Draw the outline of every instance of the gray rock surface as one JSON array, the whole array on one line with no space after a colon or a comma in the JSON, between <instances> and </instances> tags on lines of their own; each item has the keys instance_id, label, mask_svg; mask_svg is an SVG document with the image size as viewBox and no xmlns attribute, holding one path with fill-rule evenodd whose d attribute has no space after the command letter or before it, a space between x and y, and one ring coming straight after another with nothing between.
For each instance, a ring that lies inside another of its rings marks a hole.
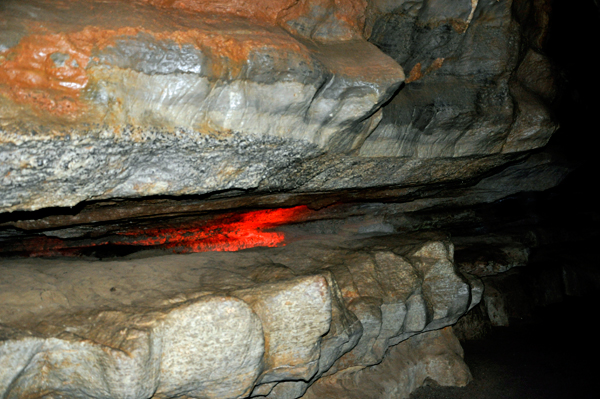
<instances>
[{"instance_id":1,"label":"gray rock surface","mask_svg":"<svg viewBox=\"0 0 600 399\"><path fill-rule=\"evenodd\" d=\"M382 121L361 147L359 152L361 156L453 157L524 151L545 145L557 127L547 107L555 94L555 80L550 63L540 50L545 29L542 25L538 32L522 26L521 21L540 16L546 12L542 3L486 0L437 1L423 0L419 1L373 1L373 11L368 21L371 31L370 40L399 63L407 73L406 85L383 110Z\"/></svg>"},{"instance_id":2,"label":"gray rock surface","mask_svg":"<svg viewBox=\"0 0 600 399\"><path fill-rule=\"evenodd\" d=\"M324 374L331 378L381 363L388 348L419 334L452 324L469 308L471 286L452 266L452 245L447 241L425 241L421 238L389 238L384 239L299 241L285 247L226 253L209 253L104 261L23 259L0 262L0 393L7 398L35 397L46 393L71 398L101 397L105 398L192 397L219 398L267 397L272 398L298 398ZM468 372L454 349L416 360L422 348L413 353L419 372L410 371L409 385L397 389L415 389L428 374L433 378L456 378L455 383L466 383ZM421 348L429 341L428 335L411 342Z\"/></svg>"},{"instance_id":3,"label":"gray rock surface","mask_svg":"<svg viewBox=\"0 0 600 399\"><path fill-rule=\"evenodd\" d=\"M381 363L371 367L359 370L351 369L321 379L311 386L303 399L336 399L340 398L355 399L399 399L408 398L410 393L423 385L425 381L431 380L442 386L465 386L471 381L472 377L470 372L463 360L463 351L458 341L452 332L452 328L448 328L428 332L414 336L396 346L390 348L389 353Z\"/></svg>"},{"instance_id":4,"label":"gray rock surface","mask_svg":"<svg viewBox=\"0 0 600 399\"><path fill-rule=\"evenodd\" d=\"M512 2L466 1L266 1L251 4L235 0L166 2L157 0L139 2L86 0L62 5L59 13L49 0L3 1L0 10L6 23L0 36L0 130L0 212L74 206L81 202L101 199L214 194L228 191L235 195L278 192L301 193L333 192L344 189L395 187L410 190L414 187L476 180L501 166L522 158L524 152L544 145L556 127L546 107L555 96L554 70L541 51L543 25L537 32L519 24L543 11L536 5L513 12ZM397 93L404 79L403 67L407 72L406 85ZM37 24L44 27L40 32L29 29ZM474 202L489 199L472 195Z\"/></svg>"}]
</instances>

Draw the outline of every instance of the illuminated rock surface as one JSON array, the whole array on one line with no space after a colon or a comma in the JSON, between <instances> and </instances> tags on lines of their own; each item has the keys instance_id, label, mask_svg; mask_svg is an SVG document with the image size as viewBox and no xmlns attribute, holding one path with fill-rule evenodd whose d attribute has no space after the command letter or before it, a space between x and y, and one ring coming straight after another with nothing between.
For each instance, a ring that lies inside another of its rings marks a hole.
<instances>
[{"instance_id":1,"label":"illuminated rock surface","mask_svg":"<svg viewBox=\"0 0 600 399\"><path fill-rule=\"evenodd\" d=\"M74 398L95 397L120 398L179 397L241 398L245 397L294 398L302 396L308 387L320 377L336 378L381 362L388 348L420 333L451 325L479 300L476 286L455 272L452 243L395 237L340 241L330 237L316 241L301 241L279 248L223 253L208 253L99 262L76 260L5 260L0 263L0 393L8 399L50 394ZM421 384L425 376L442 379L445 372L464 374L460 383L467 383L469 374L455 348L435 352L433 360L419 354L422 349L415 349L420 362L436 361L447 355L458 366L450 371L407 372L399 389L407 393ZM421 347L429 338L422 336L410 345Z\"/></svg>"},{"instance_id":2,"label":"illuminated rock surface","mask_svg":"<svg viewBox=\"0 0 600 399\"><path fill-rule=\"evenodd\" d=\"M365 40L311 42L275 26L235 16L197 14L175 9L164 9L136 2L66 2L57 13L54 2L38 1L23 3L14 1L2 3L2 15L11 22L0 38L0 94L2 179L5 189L0 205L3 211L74 205L86 199L164 194L201 194L230 189L256 189L264 179L324 152L347 152L357 148L378 122L377 108L395 92L405 78L399 65Z\"/></svg>"},{"instance_id":3,"label":"illuminated rock surface","mask_svg":"<svg viewBox=\"0 0 600 399\"><path fill-rule=\"evenodd\" d=\"M317 192L380 187L402 187L471 180L525 156L521 152L545 145L556 126L546 110L555 93L552 68L539 49L545 37L543 12L532 6L513 16L511 2L481 1L442 2L340 1L157 1L14 1L0 4L0 146L1 212L72 206L87 200L222 193ZM525 30L520 25L527 18L538 21L539 29ZM395 95L405 80L403 68L407 71L406 86Z\"/></svg>"},{"instance_id":4,"label":"illuminated rock surface","mask_svg":"<svg viewBox=\"0 0 600 399\"><path fill-rule=\"evenodd\" d=\"M508 224L500 214L484 220L474 207L497 202L515 194L546 190L558 184L573 166L551 151L533 151L545 145L557 127L548 109L556 95L555 72L543 52L549 14L543 1L449 0L215 0L9 0L0 2L0 257L0 397L137 398L350 397L403 397L429 377L441 384L465 385L471 377L449 326L483 298L482 277L528 262L529 245L518 240L500 249L501 257L465 258L461 275L454 263L453 246L443 237L402 238L393 234L441 227ZM69 259L14 259L10 256L112 256L110 249L149 248L180 252L243 251L154 257L152 250L117 261Z\"/></svg>"}]
</instances>

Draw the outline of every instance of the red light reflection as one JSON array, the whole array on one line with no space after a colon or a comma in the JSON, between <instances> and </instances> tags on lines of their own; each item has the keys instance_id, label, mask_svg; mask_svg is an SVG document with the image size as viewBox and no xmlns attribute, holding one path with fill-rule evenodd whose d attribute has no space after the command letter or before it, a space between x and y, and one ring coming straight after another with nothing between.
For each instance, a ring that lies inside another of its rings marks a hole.
<instances>
[{"instance_id":1,"label":"red light reflection","mask_svg":"<svg viewBox=\"0 0 600 399\"><path fill-rule=\"evenodd\" d=\"M163 227L148 229L139 229L123 231L116 234L123 238L109 239L103 238L82 240L65 240L53 237L42 236L21 241L12 245L8 249L0 248L0 253L10 251L24 254L31 257L52 256L76 256L84 253L85 248L107 245L130 246L149 246L166 249L171 249L177 253L182 253L216 251L234 251L261 246L266 247L273 247L285 245L285 236L283 232L265 231L279 226L300 221L310 214L311 210L305 206L296 207L253 211L242 213L234 213L218 216L212 219L185 223L176 227Z\"/></svg>"},{"instance_id":2,"label":"red light reflection","mask_svg":"<svg viewBox=\"0 0 600 399\"><path fill-rule=\"evenodd\" d=\"M300 220L311 211L305 205L290 208L262 210L236 214L231 214L192 226L185 226L177 228L164 228L134 231L129 231L121 234L135 237L134 239L121 242L115 242L112 244L127 245L158 246L164 248L172 248L179 252L234 251L260 246L271 247L284 245L285 235L281 232L266 232L265 230Z\"/></svg>"}]
</instances>

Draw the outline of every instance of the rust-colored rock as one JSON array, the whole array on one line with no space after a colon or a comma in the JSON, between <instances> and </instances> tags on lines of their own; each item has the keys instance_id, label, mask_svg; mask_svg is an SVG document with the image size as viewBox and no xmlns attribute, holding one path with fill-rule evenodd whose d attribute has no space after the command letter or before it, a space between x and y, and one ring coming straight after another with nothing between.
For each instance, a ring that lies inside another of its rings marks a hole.
<instances>
[{"instance_id":1,"label":"rust-colored rock","mask_svg":"<svg viewBox=\"0 0 600 399\"><path fill-rule=\"evenodd\" d=\"M50 206L71 206L89 199L159 195L201 194L231 189L250 190L289 167L327 152L342 153L356 150L379 122L378 107L390 98L405 78L401 68L390 58L348 28L338 29L337 17L344 26L360 27L360 2L327 2L324 10L317 2L295 3L288 9L285 2L268 3L281 8L232 2L167 2L155 3L89 0L58 3L42 0L4 2L1 17L11 22L0 38L0 173L5 194L0 200L0 211L38 209ZM336 20L332 21L311 17L305 21L302 13L313 6ZM281 22L286 14L303 21L295 25ZM275 181L268 190L281 190L284 183ZM324 26L308 26L313 22Z\"/></svg>"}]
</instances>

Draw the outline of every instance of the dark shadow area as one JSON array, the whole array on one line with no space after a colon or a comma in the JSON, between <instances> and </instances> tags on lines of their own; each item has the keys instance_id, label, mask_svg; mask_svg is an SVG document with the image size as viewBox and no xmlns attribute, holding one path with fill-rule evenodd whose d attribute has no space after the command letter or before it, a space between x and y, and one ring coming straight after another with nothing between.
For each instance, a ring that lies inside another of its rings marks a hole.
<instances>
[{"instance_id":1,"label":"dark shadow area","mask_svg":"<svg viewBox=\"0 0 600 399\"><path fill-rule=\"evenodd\" d=\"M463 342L466 362L469 366L473 375L473 381L465 388L430 386L422 387L411 395L411 399L479 399L536 398L555 399L574 398L581 399L598 397L598 390L596 380L600 367L597 360L600 355L600 347L597 340L597 330L591 325L590 316L598 310L599 301L594 298L581 298L569 297L565 302L537 310L530 320L511 320L511 327L495 327L485 339Z\"/></svg>"},{"instance_id":2,"label":"dark shadow area","mask_svg":"<svg viewBox=\"0 0 600 399\"><path fill-rule=\"evenodd\" d=\"M598 43L600 20L600 6L592 0L585 0L577 3L555 0L552 4L552 19L547 54L559 69L564 83L555 111L561 127L553 137L549 145L562 153L569 160L580 165L558 187L543 193L522 194L503 200L488 209L487 219L497 228L504 221L506 227L514 229L534 228L546 232L539 236L545 238L531 254L532 267L539 268L581 269L588 273L587 284L595 290L600 258L597 250L599 231L598 197L596 190L600 168L597 159L597 142L598 127L595 117L600 105L598 93L600 86L594 52L589 43ZM554 399L575 398L580 399L600 397L597 385L600 350L597 331L592 320L600 305L598 293L583 287L587 296L568 296L570 287L563 287L567 295L562 302L534 309L530 317L510 320L510 327L494 327L484 339L462 342L465 353L465 359L473 375L473 381L465 388L439 387L433 383L414 392L410 399L480 399L535 398ZM585 285L587 278L579 278L579 284ZM474 226L464 226L474 232ZM488 224L480 227L487 231Z\"/></svg>"}]
</instances>

